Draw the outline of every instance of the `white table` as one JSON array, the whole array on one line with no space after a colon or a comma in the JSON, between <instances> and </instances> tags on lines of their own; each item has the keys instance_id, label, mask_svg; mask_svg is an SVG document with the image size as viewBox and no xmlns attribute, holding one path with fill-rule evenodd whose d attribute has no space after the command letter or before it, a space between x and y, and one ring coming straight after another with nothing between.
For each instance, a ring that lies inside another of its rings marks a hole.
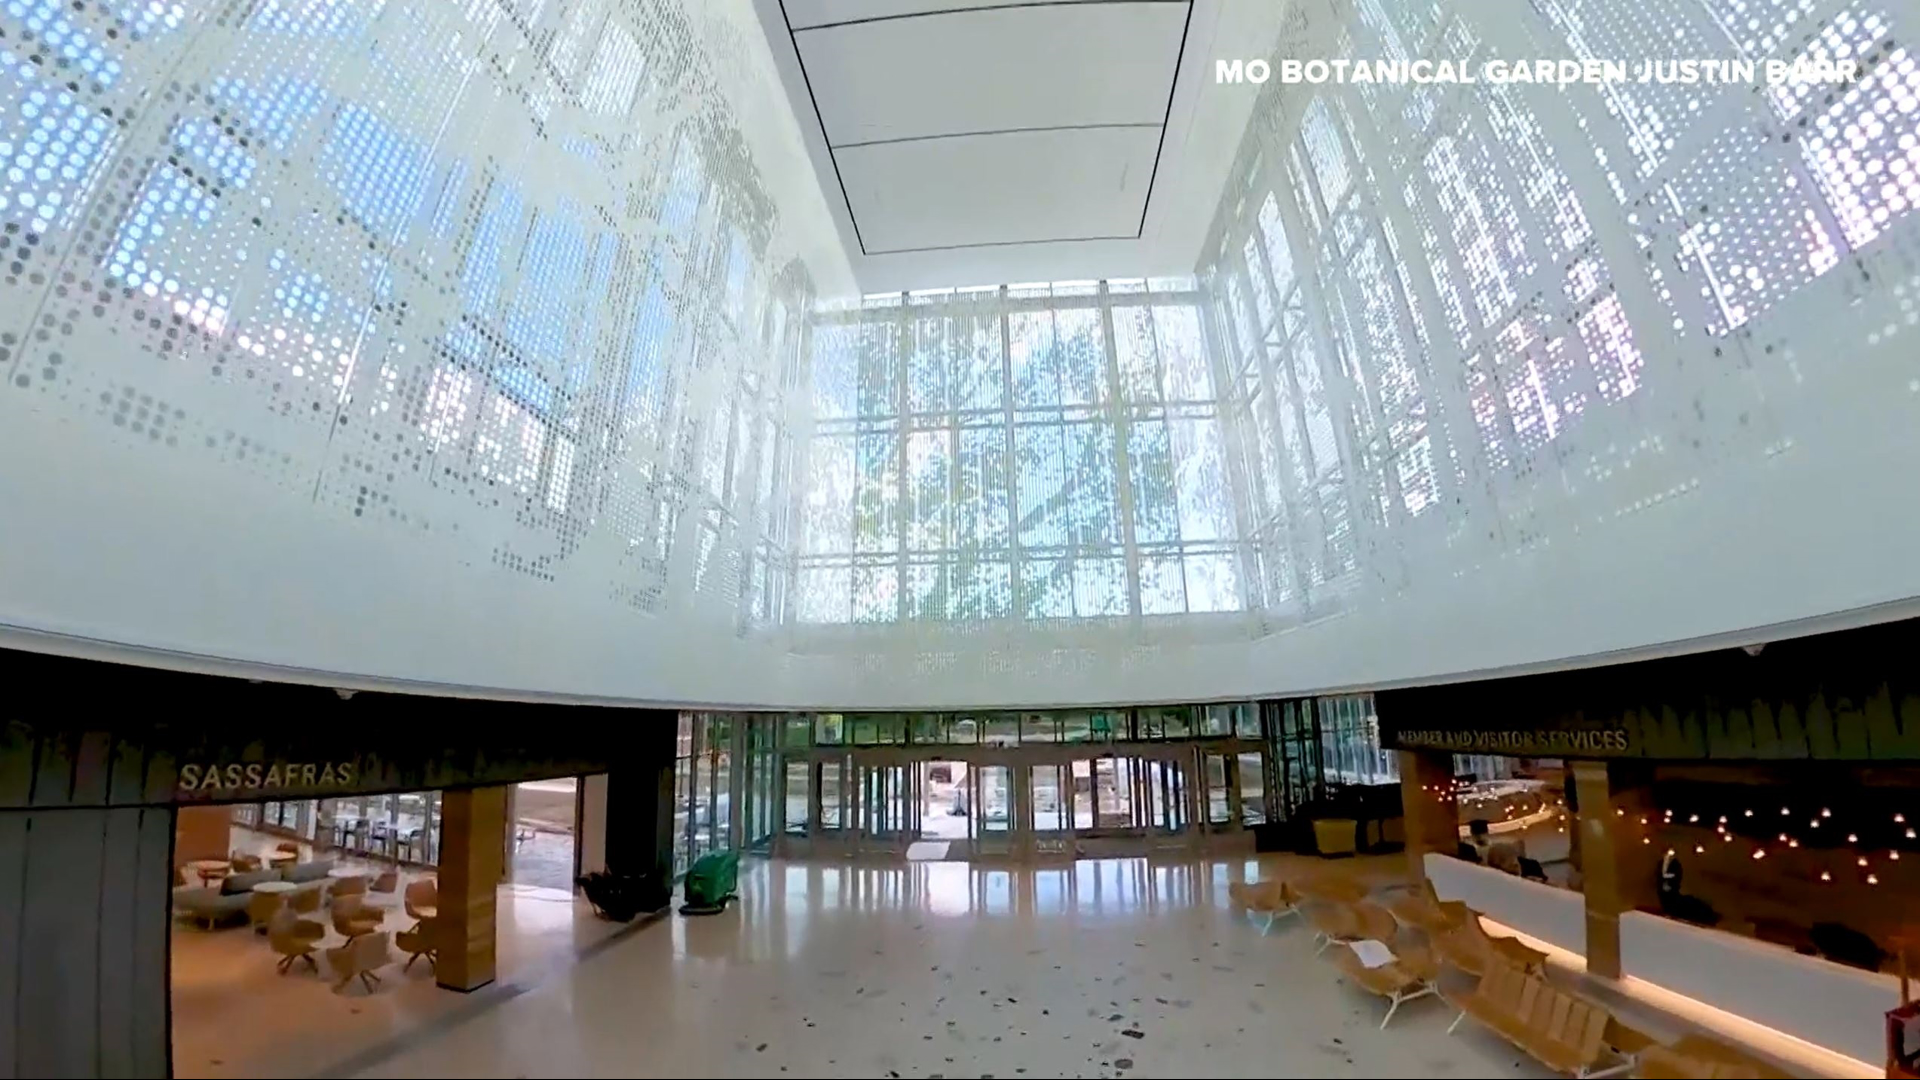
<instances>
[{"instance_id":1,"label":"white table","mask_svg":"<svg viewBox=\"0 0 1920 1080\"><path fill-rule=\"evenodd\" d=\"M298 888L297 884L280 880L270 880L257 883L251 887L251 892L269 897L273 900L269 907L256 914L255 930L259 933L266 933L271 919L285 903L285 895Z\"/></svg>"},{"instance_id":2,"label":"white table","mask_svg":"<svg viewBox=\"0 0 1920 1080\"><path fill-rule=\"evenodd\" d=\"M364 878L371 876L368 871L348 868L336 868L328 872L328 877L335 879Z\"/></svg>"}]
</instances>

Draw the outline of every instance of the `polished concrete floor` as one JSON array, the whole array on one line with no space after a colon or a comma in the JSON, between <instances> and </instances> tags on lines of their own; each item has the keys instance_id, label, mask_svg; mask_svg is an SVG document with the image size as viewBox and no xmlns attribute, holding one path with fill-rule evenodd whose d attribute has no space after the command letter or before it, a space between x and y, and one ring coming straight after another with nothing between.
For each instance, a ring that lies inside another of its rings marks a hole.
<instances>
[{"instance_id":1,"label":"polished concrete floor","mask_svg":"<svg viewBox=\"0 0 1920 1080\"><path fill-rule=\"evenodd\" d=\"M1551 1075L1482 1031L1444 1034L1453 1013L1435 998L1409 1003L1384 1032L1377 1029L1386 1004L1341 983L1332 967L1314 957L1307 927L1282 923L1266 938L1227 906L1226 883L1281 870L1264 857L1221 861L1090 860L1050 867L993 868L952 862L873 866L748 862L742 871L742 901L718 917L669 919L624 935L548 979L414 1032L354 1075L373 1077L1169 1077L1173 1076L1540 1077ZM1399 862L1375 864L1384 875Z\"/></svg>"}]
</instances>

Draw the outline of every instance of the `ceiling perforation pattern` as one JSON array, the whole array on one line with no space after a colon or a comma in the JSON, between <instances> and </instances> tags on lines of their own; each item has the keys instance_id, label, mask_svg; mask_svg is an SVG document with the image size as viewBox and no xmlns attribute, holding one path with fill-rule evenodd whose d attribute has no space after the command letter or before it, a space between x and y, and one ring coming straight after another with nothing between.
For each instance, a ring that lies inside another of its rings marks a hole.
<instances>
[{"instance_id":1,"label":"ceiling perforation pattern","mask_svg":"<svg viewBox=\"0 0 1920 1080\"><path fill-rule=\"evenodd\" d=\"M1866 76L1846 88L1362 86L1261 93L1195 277L1072 281L818 300L816 281L851 277L815 241L835 231L748 0L357 2L318 0L0 0L0 503L9 518L0 623L329 672L660 701L882 707L1186 700L1353 686L1542 663L1913 598L1920 576L1908 554L1920 298L1920 78L1911 8L1888 0L1541 0L1509 18L1438 0L1299 0L1279 22L1273 56L1713 55L1860 59Z\"/></svg>"}]
</instances>

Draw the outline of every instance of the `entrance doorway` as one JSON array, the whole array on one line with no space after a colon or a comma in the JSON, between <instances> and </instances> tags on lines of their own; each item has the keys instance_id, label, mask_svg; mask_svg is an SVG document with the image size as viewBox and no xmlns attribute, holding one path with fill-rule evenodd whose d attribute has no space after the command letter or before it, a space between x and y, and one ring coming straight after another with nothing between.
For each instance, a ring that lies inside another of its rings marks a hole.
<instances>
[{"instance_id":1,"label":"entrance doorway","mask_svg":"<svg viewBox=\"0 0 1920 1080\"><path fill-rule=\"evenodd\" d=\"M919 764L922 779L919 806L919 836L920 840L963 841L970 839L969 769L964 761L927 761Z\"/></svg>"}]
</instances>

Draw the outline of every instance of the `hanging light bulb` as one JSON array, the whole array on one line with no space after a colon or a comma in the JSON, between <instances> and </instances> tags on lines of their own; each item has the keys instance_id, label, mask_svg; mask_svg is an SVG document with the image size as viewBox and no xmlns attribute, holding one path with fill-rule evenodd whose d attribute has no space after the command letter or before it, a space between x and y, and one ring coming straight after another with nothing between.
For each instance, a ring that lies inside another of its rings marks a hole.
<instances>
[{"instance_id":1,"label":"hanging light bulb","mask_svg":"<svg viewBox=\"0 0 1920 1080\"><path fill-rule=\"evenodd\" d=\"M1762 849L1755 849L1752 854L1751 859L1758 860L1765 858L1765 851Z\"/></svg>"},{"instance_id":2,"label":"hanging light bulb","mask_svg":"<svg viewBox=\"0 0 1920 1080\"><path fill-rule=\"evenodd\" d=\"M1869 860L1863 856L1857 860L1857 865L1863 868L1869 866Z\"/></svg>"},{"instance_id":3,"label":"hanging light bulb","mask_svg":"<svg viewBox=\"0 0 1920 1080\"><path fill-rule=\"evenodd\" d=\"M1810 821L1810 828L1816 829L1820 827L1820 819L1816 818Z\"/></svg>"},{"instance_id":4,"label":"hanging light bulb","mask_svg":"<svg viewBox=\"0 0 1920 1080\"><path fill-rule=\"evenodd\" d=\"M1730 843L1733 841L1733 837L1731 833L1723 833L1722 836L1724 842Z\"/></svg>"},{"instance_id":5,"label":"hanging light bulb","mask_svg":"<svg viewBox=\"0 0 1920 1080\"><path fill-rule=\"evenodd\" d=\"M1849 843L1857 843L1858 839L1857 834L1849 833L1847 839Z\"/></svg>"},{"instance_id":6,"label":"hanging light bulb","mask_svg":"<svg viewBox=\"0 0 1920 1080\"><path fill-rule=\"evenodd\" d=\"M1831 817L1831 813L1830 809L1822 808L1820 816L1824 818L1828 818Z\"/></svg>"},{"instance_id":7,"label":"hanging light bulb","mask_svg":"<svg viewBox=\"0 0 1920 1080\"><path fill-rule=\"evenodd\" d=\"M1877 885L1879 881L1876 875L1872 874L1868 874L1866 880L1869 885Z\"/></svg>"},{"instance_id":8,"label":"hanging light bulb","mask_svg":"<svg viewBox=\"0 0 1920 1080\"><path fill-rule=\"evenodd\" d=\"M1619 809L1616 809L1616 816L1619 817L1624 816L1625 812L1623 808Z\"/></svg>"},{"instance_id":9,"label":"hanging light bulb","mask_svg":"<svg viewBox=\"0 0 1920 1080\"><path fill-rule=\"evenodd\" d=\"M1647 825L1647 818L1643 816L1639 820L1639 825L1643 826Z\"/></svg>"},{"instance_id":10,"label":"hanging light bulb","mask_svg":"<svg viewBox=\"0 0 1920 1080\"><path fill-rule=\"evenodd\" d=\"M1916 830L1910 826L1906 831L1905 835L1907 839L1912 839L1916 838Z\"/></svg>"},{"instance_id":11,"label":"hanging light bulb","mask_svg":"<svg viewBox=\"0 0 1920 1080\"><path fill-rule=\"evenodd\" d=\"M1753 816L1753 810L1749 808L1744 811L1744 816L1749 818Z\"/></svg>"},{"instance_id":12,"label":"hanging light bulb","mask_svg":"<svg viewBox=\"0 0 1920 1080\"><path fill-rule=\"evenodd\" d=\"M1787 834L1783 833L1778 836L1778 841L1783 843L1788 842L1789 838Z\"/></svg>"},{"instance_id":13,"label":"hanging light bulb","mask_svg":"<svg viewBox=\"0 0 1920 1080\"><path fill-rule=\"evenodd\" d=\"M1643 837L1643 845L1651 845L1651 837Z\"/></svg>"},{"instance_id":14,"label":"hanging light bulb","mask_svg":"<svg viewBox=\"0 0 1920 1080\"><path fill-rule=\"evenodd\" d=\"M1798 848L1799 846L1797 839L1790 839L1787 845L1791 848Z\"/></svg>"},{"instance_id":15,"label":"hanging light bulb","mask_svg":"<svg viewBox=\"0 0 1920 1080\"><path fill-rule=\"evenodd\" d=\"M1890 860L1897 861L1901 858L1899 850L1891 850L1889 853Z\"/></svg>"},{"instance_id":16,"label":"hanging light bulb","mask_svg":"<svg viewBox=\"0 0 1920 1080\"><path fill-rule=\"evenodd\" d=\"M1705 850L1704 846L1697 844L1695 848L1696 854L1703 854Z\"/></svg>"},{"instance_id":17,"label":"hanging light bulb","mask_svg":"<svg viewBox=\"0 0 1920 1080\"><path fill-rule=\"evenodd\" d=\"M1903 813L1895 813L1892 818L1896 824L1905 824L1905 818Z\"/></svg>"},{"instance_id":18,"label":"hanging light bulb","mask_svg":"<svg viewBox=\"0 0 1920 1080\"><path fill-rule=\"evenodd\" d=\"M1831 882L1831 873L1823 870L1820 875L1820 880L1824 882Z\"/></svg>"},{"instance_id":19,"label":"hanging light bulb","mask_svg":"<svg viewBox=\"0 0 1920 1080\"><path fill-rule=\"evenodd\" d=\"M1689 816L1688 821L1690 823L1697 823L1699 820L1699 815L1695 814Z\"/></svg>"},{"instance_id":20,"label":"hanging light bulb","mask_svg":"<svg viewBox=\"0 0 1920 1080\"><path fill-rule=\"evenodd\" d=\"M1718 823L1724 825L1727 823L1728 819L1725 815L1719 816Z\"/></svg>"},{"instance_id":21,"label":"hanging light bulb","mask_svg":"<svg viewBox=\"0 0 1920 1080\"><path fill-rule=\"evenodd\" d=\"M1787 816L1790 812L1788 807L1783 806L1780 812L1782 816Z\"/></svg>"}]
</instances>

